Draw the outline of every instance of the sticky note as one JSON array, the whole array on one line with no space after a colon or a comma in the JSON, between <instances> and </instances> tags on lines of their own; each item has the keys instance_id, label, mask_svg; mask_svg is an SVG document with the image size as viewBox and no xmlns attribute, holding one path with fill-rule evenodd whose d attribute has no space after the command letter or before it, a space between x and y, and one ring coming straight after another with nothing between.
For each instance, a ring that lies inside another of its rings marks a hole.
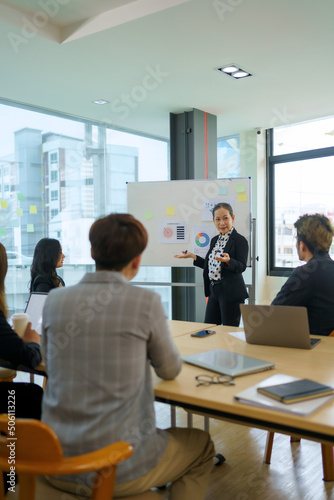
<instances>
[{"instance_id":1,"label":"sticky note","mask_svg":"<svg viewBox=\"0 0 334 500\"><path fill-rule=\"evenodd\" d=\"M21 208L17 208L16 211L17 216L19 217L23 216L23 209Z\"/></svg>"},{"instance_id":2,"label":"sticky note","mask_svg":"<svg viewBox=\"0 0 334 500\"><path fill-rule=\"evenodd\" d=\"M14 219L12 223L14 228L16 228L20 226L19 221L17 218L15 221Z\"/></svg>"},{"instance_id":3,"label":"sticky note","mask_svg":"<svg viewBox=\"0 0 334 500\"><path fill-rule=\"evenodd\" d=\"M20 201L24 201L24 195L21 193L17 193L17 199Z\"/></svg>"},{"instance_id":4,"label":"sticky note","mask_svg":"<svg viewBox=\"0 0 334 500\"><path fill-rule=\"evenodd\" d=\"M0 228L0 236L6 236L6 228Z\"/></svg>"},{"instance_id":5,"label":"sticky note","mask_svg":"<svg viewBox=\"0 0 334 500\"><path fill-rule=\"evenodd\" d=\"M36 206L32 206L31 204L30 209L30 213L33 214L37 214L37 208Z\"/></svg>"},{"instance_id":6,"label":"sticky note","mask_svg":"<svg viewBox=\"0 0 334 500\"><path fill-rule=\"evenodd\" d=\"M145 216L146 220L152 219L154 216L154 215L152 210L148 210L145 212Z\"/></svg>"},{"instance_id":7,"label":"sticky note","mask_svg":"<svg viewBox=\"0 0 334 500\"><path fill-rule=\"evenodd\" d=\"M236 187L236 192L239 193L243 193L245 192L245 188L244 184L237 184Z\"/></svg>"},{"instance_id":8,"label":"sticky note","mask_svg":"<svg viewBox=\"0 0 334 500\"><path fill-rule=\"evenodd\" d=\"M27 232L34 232L34 224L27 224Z\"/></svg>"},{"instance_id":9,"label":"sticky note","mask_svg":"<svg viewBox=\"0 0 334 500\"><path fill-rule=\"evenodd\" d=\"M245 193L239 193L238 196L238 202L247 202L247 194Z\"/></svg>"},{"instance_id":10,"label":"sticky note","mask_svg":"<svg viewBox=\"0 0 334 500\"><path fill-rule=\"evenodd\" d=\"M1 208L6 209L8 208L8 205L7 200L1 200Z\"/></svg>"},{"instance_id":11,"label":"sticky note","mask_svg":"<svg viewBox=\"0 0 334 500\"><path fill-rule=\"evenodd\" d=\"M228 187L226 186L219 186L218 193L220 195L227 195L228 193Z\"/></svg>"},{"instance_id":12,"label":"sticky note","mask_svg":"<svg viewBox=\"0 0 334 500\"><path fill-rule=\"evenodd\" d=\"M166 211L166 215L175 215L175 207L173 206L167 206Z\"/></svg>"}]
</instances>

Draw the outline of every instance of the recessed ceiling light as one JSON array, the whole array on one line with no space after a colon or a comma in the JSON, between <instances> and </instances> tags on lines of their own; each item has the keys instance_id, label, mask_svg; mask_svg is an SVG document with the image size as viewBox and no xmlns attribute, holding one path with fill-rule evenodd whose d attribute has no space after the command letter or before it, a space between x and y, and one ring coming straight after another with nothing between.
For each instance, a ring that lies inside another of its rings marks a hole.
<instances>
[{"instance_id":1,"label":"recessed ceiling light","mask_svg":"<svg viewBox=\"0 0 334 500\"><path fill-rule=\"evenodd\" d=\"M240 70L235 72L231 75L235 78L243 78L247 76L250 76L250 74L242 70Z\"/></svg>"},{"instance_id":2,"label":"recessed ceiling light","mask_svg":"<svg viewBox=\"0 0 334 500\"><path fill-rule=\"evenodd\" d=\"M95 104L101 105L106 104L110 102L102 99L97 100L93 101L94 105Z\"/></svg>"},{"instance_id":3,"label":"recessed ceiling light","mask_svg":"<svg viewBox=\"0 0 334 500\"><path fill-rule=\"evenodd\" d=\"M220 68L220 70L226 73L232 73L239 70L239 68L235 66L225 66L227 67Z\"/></svg>"},{"instance_id":4,"label":"recessed ceiling light","mask_svg":"<svg viewBox=\"0 0 334 500\"><path fill-rule=\"evenodd\" d=\"M236 79L239 79L247 77L252 76L250 73L244 70L238 66L234 64L230 64L225 66L217 68L217 70L230 76Z\"/></svg>"}]
</instances>

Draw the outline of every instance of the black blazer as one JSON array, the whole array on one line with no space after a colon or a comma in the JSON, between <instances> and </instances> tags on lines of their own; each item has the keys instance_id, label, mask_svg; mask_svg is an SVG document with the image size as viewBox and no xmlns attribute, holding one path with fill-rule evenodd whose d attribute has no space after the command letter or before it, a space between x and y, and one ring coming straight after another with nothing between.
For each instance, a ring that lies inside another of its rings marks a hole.
<instances>
[{"instance_id":1,"label":"black blazer","mask_svg":"<svg viewBox=\"0 0 334 500\"><path fill-rule=\"evenodd\" d=\"M228 253L231 259L228 265L224 263L221 263L221 275L223 292L229 302L243 302L248 296L247 290L243 278L242 274L245 270L247 265L248 249L248 243L245 237L240 235L234 228L224 249L224 253ZM194 260L194 265L204 269L203 273L205 296L210 296L210 282L208 272L208 268L209 256L218 238L218 234L210 241L210 248L205 258L197 256L196 260Z\"/></svg>"},{"instance_id":2,"label":"black blazer","mask_svg":"<svg viewBox=\"0 0 334 500\"><path fill-rule=\"evenodd\" d=\"M297 267L292 273L275 298L272 302L273 305L303 306L307 308L310 332L311 334L320 335L329 335L334 329L334 262L330 257L328 253L322 253L315 256L309 260L307 264Z\"/></svg>"},{"instance_id":3,"label":"black blazer","mask_svg":"<svg viewBox=\"0 0 334 500\"><path fill-rule=\"evenodd\" d=\"M40 346L36 343L32 342L27 343L14 332L8 323L2 311L0 309L0 357L16 365L24 365L28 367L33 368L41 362Z\"/></svg>"},{"instance_id":4,"label":"black blazer","mask_svg":"<svg viewBox=\"0 0 334 500\"><path fill-rule=\"evenodd\" d=\"M49 280L45 277L41 275L37 275L34 280L33 284L32 285L32 292L39 292L48 293L51 289L55 288L51 281ZM60 276L58 276L59 279L62 286L66 286L64 282Z\"/></svg>"}]
</instances>

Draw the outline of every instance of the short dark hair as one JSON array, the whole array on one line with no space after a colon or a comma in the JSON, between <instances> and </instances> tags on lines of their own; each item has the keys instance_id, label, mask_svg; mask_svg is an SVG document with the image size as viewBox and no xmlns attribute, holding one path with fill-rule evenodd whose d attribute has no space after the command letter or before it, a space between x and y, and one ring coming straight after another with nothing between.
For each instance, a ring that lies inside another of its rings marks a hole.
<instances>
[{"instance_id":1,"label":"short dark hair","mask_svg":"<svg viewBox=\"0 0 334 500\"><path fill-rule=\"evenodd\" d=\"M212 214L214 218L215 212L215 211L221 208L228 210L232 218L233 216L233 209L231 205L227 203L221 202L222 203L218 203L213 207Z\"/></svg>"},{"instance_id":2,"label":"short dark hair","mask_svg":"<svg viewBox=\"0 0 334 500\"><path fill-rule=\"evenodd\" d=\"M328 253L332 243L334 232L333 227L329 219L323 214L315 213L317 214L305 214L299 217L299 218L294 225L297 230L297 241L300 242L300 241L304 242L308 249L312 254L319 253Z\"/></svg>"},{"instance_id":3,"label":"short dark hair","mask_svg":"<svg viewBox=\"0 0 334 500\"><path fill-rule=\"evenodd\" d=\"M94 222L90 229L89 238L92 249L92 254L98 268L120 271L132 260L143 252L147 245L148 235L146 230L143 225L130 214L120 213L115 213L99 219Z\"/></svg>"}]
</instances>

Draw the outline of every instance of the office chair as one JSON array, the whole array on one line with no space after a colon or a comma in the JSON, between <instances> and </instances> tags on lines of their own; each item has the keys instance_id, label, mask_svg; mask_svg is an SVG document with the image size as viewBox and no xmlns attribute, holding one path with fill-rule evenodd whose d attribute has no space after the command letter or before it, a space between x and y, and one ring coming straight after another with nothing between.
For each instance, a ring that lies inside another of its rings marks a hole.
<instances>
[{"instance_id":1,"label":"office chair","mask_svg":"<svg viewBox=\"0 0 334 500\"><path fill-rule=\"evenodd\" d=\"M11 459L15 460L15 471L18 475L19 485L15 485L15 493L10 493L10 499L29 500L35 500L48 498L48 500L60 500L64 498L65 493L52 487L42 477L36 480L36 476L70 475L92 471L96 471L95 482L96 487L92 489L90 500L112 499L117 466L118 463L132 456L133 449L128 443L120 441L93 452L78 456L68 458L64 458L59 440L53 430L46 424L37 420L12 418L10 414L0 415L0 470L10 473ZM3 474L0 474L0 500L4 500ZM78 499L76 495L66 493L66 499Z\"/></svg>"},{"instance_id":2,"label":"office chair","mask_svg":"<svg viewBox=\"0 0 334 500\"><path fill-rule=\"evenodd\" d=\"M329 445L321 444L322 450L323 473L323 477L324 481L334 481L334 450L333 446ZM264 458L264 463L270 464L273 444L274 436L275 432L268 431L267 436ZM290 442L299 442L300 439L290 435ZM330 333L329 337L334 337L334 330Z\"/></svg>"},{"instance_id":3,"label":"office chair","mask_svg":"<svg viewBox=\"0 0 334 500\"><path fill-rule=\"evenodd\" d=\"M323 481L334 481L334 453L333 446L329 445L321 444L322 453L323 471ZM265 452L264 457L264 462L270 465L272 449L273 446L274 432L268 431L267 436ZM292 442L300 441L300 439L292 436L291 435L290 440Z\"/></svg>"},{"instance_id":4,"label":"office chair","mask_svg":"<svg viewBox=\"0 0 334 500\"><path fill-rule=\"evenodd\" d=\"M16 377L17 373L16 371L8 368L2 367L0 367L0 382L12 382L15 377Z\"/></svg>"}]
</instances>

